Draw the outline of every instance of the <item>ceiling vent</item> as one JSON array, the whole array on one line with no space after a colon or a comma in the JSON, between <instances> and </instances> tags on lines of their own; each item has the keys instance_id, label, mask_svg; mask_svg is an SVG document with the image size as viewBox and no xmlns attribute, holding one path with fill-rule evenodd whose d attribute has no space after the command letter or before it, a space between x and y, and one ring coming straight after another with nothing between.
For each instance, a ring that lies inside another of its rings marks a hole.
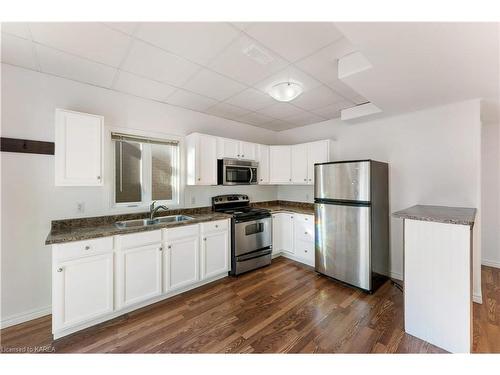
<instances>
[{"instance_id":1,"label":"ceiling vent","mask_svg":"<svg viewBox=\"0 0 500 375\"><path fill-rule=\"evenodd\" d=\"M258 62L259 64L266 65L273 61L274 59L263 49L253 44L250 45L243 50L243 53L252 59Z\"/></svg>"}]
</instances>

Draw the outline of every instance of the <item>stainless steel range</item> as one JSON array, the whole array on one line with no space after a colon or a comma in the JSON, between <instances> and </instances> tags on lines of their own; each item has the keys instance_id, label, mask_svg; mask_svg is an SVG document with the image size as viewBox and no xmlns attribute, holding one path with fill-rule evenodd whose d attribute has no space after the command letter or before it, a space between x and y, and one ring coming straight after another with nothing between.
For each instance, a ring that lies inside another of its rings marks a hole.
<instances>
[{"instance_id":1,"label":"stainless steel range","mask_svg":"<svg viewBox=\"0 0 500 375\"><path fill-rule=\"evenodd\" d=\"M214 211L232 214L231 227L231 275L236 275L261 267L271 264L272 242L272 222L270 210L255 208L251 208L248 196L239 194L214 196L212 199L212 207Z\"/></svg>"}]
</instances>

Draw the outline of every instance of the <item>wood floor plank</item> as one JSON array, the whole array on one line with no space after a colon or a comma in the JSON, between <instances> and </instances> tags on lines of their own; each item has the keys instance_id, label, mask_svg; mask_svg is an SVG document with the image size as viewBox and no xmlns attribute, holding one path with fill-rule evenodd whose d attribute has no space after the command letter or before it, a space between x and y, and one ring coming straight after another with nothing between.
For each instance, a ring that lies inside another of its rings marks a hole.
<instances>
[{"instance_id":1,"label":"wood floor plank","mask_svg":"<svg viewBox=\"0 0 500 375\"><path fill-rule=\"evenodd\" d=\"M388 281L372 295L341 284L318 274L311 268L284 258L276 258L270 266L236 277L228 277L98 325L54 341L51 335L51 315L1 330L0 341L2 352L14 351L25 346L48 346L48 350L63 353L328 353L441 353L445 351L404 332L403 294ZM500 353L500 268L482 267L483 305L473 305L473 351L481 353L489 352Z\"/></svg>"}]
</instances>

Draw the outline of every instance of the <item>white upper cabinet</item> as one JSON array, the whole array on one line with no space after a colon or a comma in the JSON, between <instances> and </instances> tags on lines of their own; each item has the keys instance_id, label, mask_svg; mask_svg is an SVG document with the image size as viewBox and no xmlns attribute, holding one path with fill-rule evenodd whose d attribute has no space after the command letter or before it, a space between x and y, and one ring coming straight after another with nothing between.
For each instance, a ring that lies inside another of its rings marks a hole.
<instances>
[{"instance_id":1,"label":"white upper cabinet","mask_svg":"<svg viewBox=\"0 0 500 375\"><path fill-rule=\"evenodd\" d=\"M256 158L259 164L258 169L258 184L269 184L270 180L269 179L270 175L269 164L270 163L269 158L269 152L270 146L258 144L257 147L257 156Z\"/></svg>"},{"instance_id":2,"label":"white upper cabinet","mask_svg":"<svg viewBox=\"0 0 500 375\"><path fill-rule=\"evenodd\" d=\"M240 159L249 160L256 160L257 145L253 143L230 139L226 138L218 137L217 140L217 158L221 159L224 158Z\"/></svg>"},{"instance_id":3,"label":"white upper cabinet","mask_svg":"<svg viewBox=\"0 0 500 375\"><path fill-rule=\"evenodd\" d=\"M290 184L292 179L291 176L291 146L270 146L270 184Z\"/></svg>"},{"instance_id":4,"label":"white upper cabinet","mask_svg":"<svg viewBox=\"0 0 500 375\"><path fill-rule=\"evenodd\" d=\"M312 142L307 144L307 184L314 184L314 163L322 163L331 161L330 154L331 150L330 149L331 140L322 140L320 141Z\"/></svg>"},{"instance_id":5,"label":"white upper cabinet","mask_svg":"<svg viewBox=\"0 0 500 375\"><path fill-rule=\"evenodd\" d=\"M308 149L307 144L298 144L292 146L291 160L292 180L292 184L307 184L308 178L308 155L307 153Z\"/></svg>"},{"instance_id":6,"label":"white upper cabinet","mask_svg":"<svg viewBox=\"0 0 500 375\"><path fill-rule=\"evenodd\" d=\"M196 133L186 136L186 153L187 175L187 185L217 185L217 137Z\"/></svg>"},{"instance_id":7,"label":"white upper cabinet","mask_svg":"<svg viewBox=\"0 0 500 375\"><path fill-rule=\"evenodd\" d=\"M103 186L103 144L104 118L100 116L76 112L56 108L55 119L55 186Z\"/></svg>"}]
</instances>

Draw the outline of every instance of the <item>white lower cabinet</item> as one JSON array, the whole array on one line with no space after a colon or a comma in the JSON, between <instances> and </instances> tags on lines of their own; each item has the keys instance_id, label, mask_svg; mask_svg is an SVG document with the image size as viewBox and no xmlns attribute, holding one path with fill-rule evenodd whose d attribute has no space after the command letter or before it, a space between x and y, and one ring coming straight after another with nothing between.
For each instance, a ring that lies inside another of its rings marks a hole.
<instances>
[{"instance_id":1,"label":"white lower cabinet","mask_svg":"<svg viewBox=\"0 0 500 375\"><path fill-rule=\"evenodd\" d=\"M273 254L280 253L293 259L311 266L315 265L314 244L314 216L312 215L285 213L282 212L273 214Z\"/></svg>"},{"instance_id":2,"label":"white lower cabinet","mask_svg":"<svg viewBox=\"0 0 500 375\"><path fill-rule=\"evenodd\" d=\"M230 269L230 228L229 219L223 220L131 234L53 245L53 272L52 276L53 290L53 330L54 338L58 338L123 314L130 311L201 285L221 277L225 277Z\"/></svg>"},{"instance_id":3,"label":"white lower cabinet","mask_svg":"<svg viewBox=\"0 0 500 375\"><path fill-rule=\"evenodd\" d=\"M230 250L228 226L227 219L219 222L212 222L205 224L201 224L201 279L207 279L223 273L227 273L230 269L229 263L230 254Z\"/></svg>"},{"instance_id":4,"label":"white lower cabinet","mask_svg":"<svg viewBox=\"0 0 500 375\"><path fill-rule=\"evenodd\" d=\"M117 303L118 309L136 304L158 296L162 293L162 278L161 274L162 262L162 243L148 245L119 251L117 255L117 284L118 294Z\"/></svg>"},{"instance_id":5,"label":"white lower cabinet","mask_svg":"<svg viewBox=\"0 0 500 375\"><path fill-rule=\"evenodd\" d=\"M91 256L60 262L55 262L53 273L53 331L63 330L105 315L113 312L113 253Z\"/></svg>"},{"instance_id":6,"label":"white lower cabinet","mask_svg":"<svg viewBox=\"0 0 500 375\"><path fill-rule=\"evenodd\" d=\"M167 251L165 255L164 285L164 291L168 292L196 283L200 278L199 265L199 257L200 249L198 232L196 235L187 237L174 239L167 241Z\"/></svg>"}]
</instances>

